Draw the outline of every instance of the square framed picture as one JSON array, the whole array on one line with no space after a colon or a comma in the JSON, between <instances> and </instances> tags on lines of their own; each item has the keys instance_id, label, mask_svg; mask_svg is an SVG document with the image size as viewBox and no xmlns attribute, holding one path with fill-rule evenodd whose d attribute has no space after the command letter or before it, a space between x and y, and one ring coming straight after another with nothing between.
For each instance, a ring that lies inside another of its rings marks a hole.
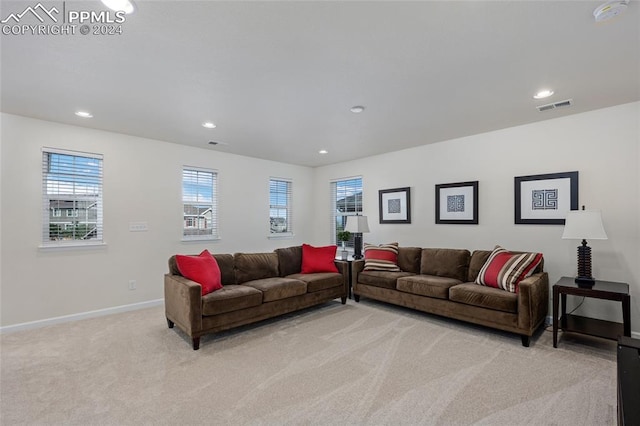
<instances>
[{"instance_id":1,"label":"square framed picture","mask_svg":"<svg viewBox=\"0 0 640 426\"><path fill-rule=\"evenodd\" d=\"M470 181L468 182L462 182L436 185L435 196L436 224L478 224L478 181Z\"/></svg>"},{"instance_id":2,"label":"square framed picture","mask_svg":"<svg viewBox=\"0 0 640 426\"><path fill-rule=\"evenodd\" d=\"M564 225L567 212L578 209L578 171L515 177L515 224L543 224Z\"/></svg>"},{"instance_id":3,"label":"square framed picture","mask_svg":"<svg viewBox=\"0 0 640 426\"><path fill-rule=\"evenodd\" d=\"M411 223L410 204L410 187L406 187L402 188L398 188L385 190L379 190L379 223L383 224L396 223Z\"/></svg>"}]
</instances>

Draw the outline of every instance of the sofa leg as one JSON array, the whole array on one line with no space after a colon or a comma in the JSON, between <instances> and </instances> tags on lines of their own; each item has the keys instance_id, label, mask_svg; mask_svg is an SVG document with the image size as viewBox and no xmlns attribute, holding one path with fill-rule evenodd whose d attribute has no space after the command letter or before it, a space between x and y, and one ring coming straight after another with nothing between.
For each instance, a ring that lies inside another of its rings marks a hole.
<instances>
[{"instance_id":1,"label":"sofa leg","mask_svg":"<svg viewBox=\"0 0 640 426\"><path fill-rule=\"evenodd\" d=\"M345 297L341 297L341 302L343 305L347 303L346 302L347 298Z\"/></svg>"},{"instance_id":2,"label":"sofa leg","mask_svg":"<svg viewBox=\"0 0 640 426\"><path fill-rule=\"evenodd\" d=\"M356 294L353 294L354 300L357 302L361 301L360 300L360 296Z\"/></svg>"},{"instance_id":3,"label":"sofa leg","mask_svg":"<svg viewBox=\"0 0 640 426\"><path fill-rule=\"evenodd\" d=\"M525 347L529 347L530 345L530 336L522 335L521 334L522 345Z\"/></svg>"},{"instance_id":4,"label":"sofa leg","mask_svg":"<svg viewBox=\"0 0 640 426\"><path fill-rule=\"evenodd\" d=\"M192 340L193 350L197 350L199 349L200 341L200 337L193 337Z\"/></svg>"},{"instance_id":5,"label":"sofa leg","mask_svg":"<svg viewBox=\"0 0 640 426\"><path fill-rule=\"evenodd\" d=\"M170 329L174 327L174 322L172 321L167 318L168 329L169 327Z\"/></svg>"}]
</instances>

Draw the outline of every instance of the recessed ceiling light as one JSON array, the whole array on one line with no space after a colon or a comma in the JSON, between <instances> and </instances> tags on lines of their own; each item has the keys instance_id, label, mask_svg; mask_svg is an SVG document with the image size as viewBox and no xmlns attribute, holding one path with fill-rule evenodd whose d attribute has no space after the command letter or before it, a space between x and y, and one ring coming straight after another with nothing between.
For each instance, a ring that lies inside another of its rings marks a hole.
<instances>
[{"instance_id":1,"label":"recessed ceiling light","mask_svg":"<svg viewBox=\"0 0 640 426\"><path fill-rule=\"evenodd\" d=\"M364 111L365 109L365 107L363 106L354 106L349 110L353 113L360 113Z\"/></svg>"},{"instance_id":2,"label":"recessed ceiling light","mask_svg":"<svg viewBox=\"0 0 640 426\"><path fill-rule=\"evenodd\" d=\"M536 99L541 99L546 98L554 94L554 92L555 91L546 89L538 92L533 96L535 100Z\"/></svg>"},{"instance_id":3,"label":"recessed ceiling light","mask_svg":"<svg viewBox=\"0 0 640 426\"><path fill-rule=\"evenodd\" d=\"M204 122L202 125L203 127L211 129L215 128L217 126L214 123L210 122Z\"/></svg>"},{"instance_id":4,"label":"recessed ceiling light","mask_svg":"<svg viewBox=\"0 0 640 426\"><path fill-rule=\"evenodd\" d=\"M318 151L319 153L320 154L324 154L322 155L327 154L328 154L328 151L324 149Z\"/></svg>"},{"instance_id":5,"label":"recessed ceiling light","mask_svg":"<svg viewBox=\"0 0 640 426\"><path fill-rule=\"evenodd\" d=\"M76 115L82 118L92 118L93 116L90 112L84 111L76 111L75 114Z\"/></svg>"},{"instance_id":6,"label":"recessed ceiling light","mask_svg":"<svg viewBox=\"0 0 640 426\"><path fill-rule=\"evenodd\" d=\"M101 0L104 5L110 9L114 11L124 11L126 15L131 13L135 12L135 3L131 0Z\"/></svg>"}]
</instances>

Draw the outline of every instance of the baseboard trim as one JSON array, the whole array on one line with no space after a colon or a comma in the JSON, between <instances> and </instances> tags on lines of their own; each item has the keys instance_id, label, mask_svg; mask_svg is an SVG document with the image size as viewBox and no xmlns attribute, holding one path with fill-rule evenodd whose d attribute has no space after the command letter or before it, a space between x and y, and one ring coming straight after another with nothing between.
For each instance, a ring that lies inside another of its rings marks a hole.
<instances>
[{"instance_id":1,"label":"baseboard trim","mask_svg":"<svg viewBox=\"0 0 640 426\"><path fill-rule=\"evenodd\" d=\"M553 324L553 320L552 316L548 316L546 317L545 326L550 326ZM636 339L640 339L640 332L631 331L631 337Z\"/></svg>"},{"instance_id":2,"label":"baseboard trim","mask_svg":"<svg viewBox=\"0 0 640 426\"><path fill-rule=\"evenodd\" d=\"M75 321L85 319L98 317L131 311L158 306L164 304L164 299L158 299L149 301L119 306L97 310L46 319L0 327L0 334L15 332L39 328L52 325Z\"/></svg>"}]
</instances>

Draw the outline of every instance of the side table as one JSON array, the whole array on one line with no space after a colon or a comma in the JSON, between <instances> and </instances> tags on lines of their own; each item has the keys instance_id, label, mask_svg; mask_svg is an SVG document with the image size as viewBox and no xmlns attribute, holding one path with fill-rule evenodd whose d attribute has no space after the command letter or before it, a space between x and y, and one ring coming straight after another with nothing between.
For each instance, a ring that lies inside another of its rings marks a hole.
<instances>
[{"instance_id":1,"label":"side table","mask_svg":"<svg viewBox=\"0 0 640 426\"><path fill-rule=\"evenodd\" d=\"M592 287L581 287L577 285L572 277L562 277L553 287L553 347L557 348L558 329L569 332L576 332L609 339L617 340L620 335L631 337L630 310L630 297L628 283L622 283L597 280ZM566 313L566 295L572 295L616 301L622 302L623 323L620 323L585 317ZM561 314L559 318L558 305L561 301Z\"/></svg>"},{"instance_id":2,"label":"side table","mask_svg":"<svg viewBox=\"0 0 640 426\"><path fill-rule=\"evenodd\" d=\"M337 262L343 262L347 263L348 273L348 298L352 300L352 263L354 259L353 259L351 255L345 260L344 260L340 257L338 257L334 260Z\"/></svg>"}]
</instances>

